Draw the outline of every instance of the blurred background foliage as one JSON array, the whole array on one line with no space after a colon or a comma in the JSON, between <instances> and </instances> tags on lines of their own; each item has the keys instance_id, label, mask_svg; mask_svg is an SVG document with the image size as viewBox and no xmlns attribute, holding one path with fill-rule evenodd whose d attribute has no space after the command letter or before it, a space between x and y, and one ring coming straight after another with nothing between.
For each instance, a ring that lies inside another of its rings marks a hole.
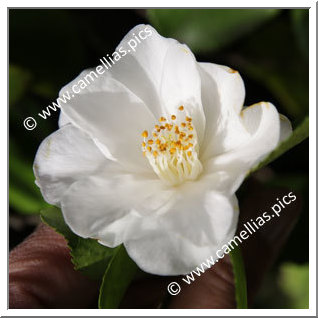
<instances>
[{"instance_id":1,"label":"blurred background foliage","mask_svg":"<svg viewBox=\"0 0 318 318\"><path fill-rule=\"evenodd\" d=\"M212 62L227 65L240 71L245 83L247 93L245 105L250 105L262 100L270 101L291 120L294 128L309 114L308 96L309 70L308 10L302 9L281 10L275 9L209 9L93 10L74 9L70 10L10 9L9 14L9 190L10 249L23 240L39 222L39 211L47 206L34 182L32 163L40 142L57 128L58 112L46 120L39 120L36 129L28 132L23 126L23 120L30 116L36 117L39 112L57 98L59 89L73 79L84 69L96 66L101 56L113 52L119 42L132 27L140 23L151 23L163 36L175 38L187 44L194 52L198 61ZM302 199L302 214L289 240L274 267L268 275L255 303L255 308L308 308L308 242L308 184L309 152L307 139L274 162L261 173L251 177L258 178L266 187L285 187L296 192ZM244 195L244 184L239 192L239 196Z\"/></svg>"}]
</instances>

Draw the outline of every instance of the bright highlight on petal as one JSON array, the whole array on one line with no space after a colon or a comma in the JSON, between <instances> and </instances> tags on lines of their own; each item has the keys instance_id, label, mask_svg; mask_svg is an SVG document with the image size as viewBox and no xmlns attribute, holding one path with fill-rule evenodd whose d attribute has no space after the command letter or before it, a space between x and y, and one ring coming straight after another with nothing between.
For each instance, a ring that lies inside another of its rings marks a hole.
<instances>
[{"instance_id":1,"label":"bright highlight on petal","mask_svg":"<svg viewBox=\"0 0 318 318\"><path fill-rule=\"evenodd\" d=\"M184 106L180 106L178 115L171 115L171 121L163 117L159 117L159 124L155 125L150 138L147 130L142 132L143 141L142 144L142 153L148 160L154 171L158 176L162 180L168 184L174 186L190 180L195 180L202 171L202 165L199 159L199 145L196 131L192 123L192 119L184 110Z\"/></svg>"}]
</instances>

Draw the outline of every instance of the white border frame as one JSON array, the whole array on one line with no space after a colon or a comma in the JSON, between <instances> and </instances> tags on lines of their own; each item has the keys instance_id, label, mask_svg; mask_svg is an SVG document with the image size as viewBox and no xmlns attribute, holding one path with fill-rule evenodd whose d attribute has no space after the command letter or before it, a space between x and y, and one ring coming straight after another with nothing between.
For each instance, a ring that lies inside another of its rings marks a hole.
<instances>
[{"instance_id":1,"label":"white border frame","mask_svg":"<svg viewBox=\"0 0 318 318\"><path fill-rule=\"evenodd\" d=\"M316 187L316 1L288 1L284 0L252 1L241 0L238 7L238 2L226 0L218 1L198 0L194 1L182 1L182 7L193 7L193 3L197 7L216 8L230 7L239 8L254 7L265 8L269 7L286 8L310 8L310 17L309 26L310 30L309 41L310 79L309 83L310 111L310 135L309 142L310 146L309 153L310 162L309 197L309 251L309 270L310 276L309 287L310 295L309 299L310 309L261 309L234 310L222 309L164 309L111 309L107 310L95 309L42 309L30 310L7 309L8 299L7 262L1 261L1 285L0 293L1 297L0 310L1 316L87 316L120 316L124 315L135 316L164 316L168 315L179 316L205 316L209 315L218 316L308 316L316 316ZM1 27L1 42L7 44L8 8L26 8L25 3L30 7L52 8L57 7L63 8L82 7L88 8L94 7L105 8L125 7L129 8L166 7L180 7L180 2L173 0L153 1L137 0L133 2L122 0L113 1L89 0L90 7L85 1L59 0L49 0L45 2L37 0L33 0L26 2L22 0L6 1L1 7L0 19ZM8 114L5 105L8 105L8 83L7 79L8 69L8 48L0 50L1 58L1 90L4 101L0 109L2 121L0 137L2 148L1 165L7 169L8 160L4 150L8 144ZM8 201L8 186L6 180L2 177L1 186L1 201L3 208L2 215L4 219L1 223L1 246L1 255L7 255L8 249L8 217L6 212Z\"/></svg>"}]
</instances>

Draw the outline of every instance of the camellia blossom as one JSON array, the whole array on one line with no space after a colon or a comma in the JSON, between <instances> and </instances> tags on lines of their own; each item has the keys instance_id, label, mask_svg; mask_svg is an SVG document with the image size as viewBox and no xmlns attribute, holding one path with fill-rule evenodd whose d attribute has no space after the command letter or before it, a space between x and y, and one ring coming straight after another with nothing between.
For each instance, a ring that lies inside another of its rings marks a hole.
<instances>
[{"instance_id":1,"label":"camellia blossom","mask_svg":"<svg viewBox=\"0 0 318 318\"><path fill-rule=\"evenodd\" d=\"M35 157L34 169L37 184L47 202L60 207L67 224L78 236L96 239L105 246L114 247L123 243L129 255L142 270L153 274L166 275L186 274L212 255L234 236L238 222L239 208L235 193L251 168L259 162L291 133L291 126L287 118L279 114L271 103L261 102L249 107L243 107L245 93L244 84L238 72L228 67L209 63L198 63L189 48L175 40L162 37L150 26L138 25L125 36L119 47L129 50L128 41L147 27L151 35L139 43L134 53L130 52L92 83L61 107L59 129L42 142ZM87 70L61 90L61 95L91 71Z\"/></svg>"}]
</instances>

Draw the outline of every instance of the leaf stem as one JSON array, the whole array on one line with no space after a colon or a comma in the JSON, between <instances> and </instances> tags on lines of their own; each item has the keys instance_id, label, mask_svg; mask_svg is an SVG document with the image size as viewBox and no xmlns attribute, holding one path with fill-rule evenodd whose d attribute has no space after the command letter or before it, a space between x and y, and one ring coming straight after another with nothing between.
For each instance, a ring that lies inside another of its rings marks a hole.
<instances>
[{"instance_id":1,"label":"leaf stem","mask_svg":"<svg viewBox=\"0 0 318 318\"><path fill-rule=\"evenodd\" d=\"M247 289L245 272L244 265L244 261L240 249L237 245L234 250L231 251L230 256L233 268L234 277L235 285L235 293L237 308L240 309L246 309L248 308L247 299Z\"/></svg>"}]
</instances>

